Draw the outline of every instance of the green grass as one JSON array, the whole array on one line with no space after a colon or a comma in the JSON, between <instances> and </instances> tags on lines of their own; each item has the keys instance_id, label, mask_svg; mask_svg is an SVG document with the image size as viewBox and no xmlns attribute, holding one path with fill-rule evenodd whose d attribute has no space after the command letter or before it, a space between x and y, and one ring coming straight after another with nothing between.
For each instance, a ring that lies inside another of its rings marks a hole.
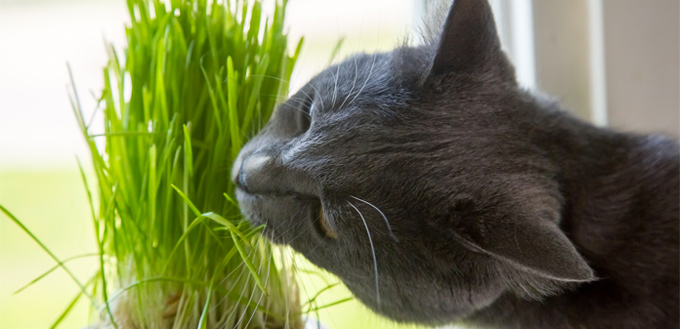
<instances>
[{"instance_id":1,"label":"green grass","mask_svg":"<svg viewBox=\"0 0 680 329\"><path fill-rule=\"evenodd\" d=\"M287 95L287 84L301 44L291 58L288 54L287 38L283 33L285 3L277 3L272 19L262 21L261 3L220 2L203 0L171 1L169 5L159 1L127 0L132 25L127 29L128 43L124 58L120 58L113 47L109 47L110 62L103 72L105 86L102 94L104 134L94 136L80 106L74 89L73 108L91 152L98 187L99 205L97 211L90 197L95 235L98 247L100 266L88 289L81 283L81 290L104 315L105 326L145 328L203 328L298 327L300 314L292 273L283 263L276 261L274 251L241 216L233 197L234 187L229 178L229 170L243 144L270 117L279 95Z\"/></svg>"},{"instance_id":2,"label":"green grass","mask_svg":"<svg viewBox=\"0 0 680 329\"><path fill-rule=\"evenodd\" d=\"M92 233L93 225L89 218L87 197L82 185L77 167L75 163L71 169L24 171L0 171L0 201L27 225L58 257L67 258L75 255L96 253L96 243ZM14 224L0 215L0 328L49 328L61 314L74 297L78 288L62 270L58 269L18 294L14 292L54 266L54 262L27 236ZM308 315L320 319L330 329L380 329L402 328L374 315L357 301L353 300ZM330 284L337 283L337 279L319 270L301 258L296 258L296 266L301 269L296 275L300 290L300 300L304 303ZM91 307L86 299L81 298L66 318L60 323L59 328L77 329L86 327ZM88 257L67 262L67 266L83 281L99 268L97 257ZM319 305L325 305L352 296L343 285L337 285L321 294L315 302Z\"/></svg>"},{"instance_id":3,"label":"green grass","mask_svg":"<svg viewBox=\"0 0 680 329\"><path fill-rule=\"evenodd\" d=\"M94 239L88 217L88 207L77 169L67 172L0 172L0 199L3 205L9 207L56 255L69 256L95 252ZM50 328L77 292L77 288L63 271L57 270L18 294L13 293L56 264L29 237L22 233L18 227L0 214L0 328ZM85 280L96 270L94 258L90 257L66 263L81 280ZM89 304L81 302L67 319L62 324L63 328L82 328L88 315Z\"/></svg>"},{"instance_id":4,"label":"green grass","mask_svg":"<svg viewBox=\"0 0 680 329\"><path fill-rule=\"evenodd\" d=\"M264 19L260 2L241 3L198 0L157 1L127 0L132 25L127 30L127 47L120 56L113 46L109 45L109 63L103 71L104 85L100 102L104 133L93 133L98 125L81 108L73 80L72 106L91 154L96 186L91 191L82 165L81 176L87 191L96 245L98 268L90 278L81 279L14 215L4 207L0 209L39 245L78 286L79 292L53 326L63 320L80 298L89 300L103 327L126 328L212 328L299 327L301 311L291 265L257 234L260 228L250 227L242 217L233 196L234 187L229 178L230 166L244 143L268 120L279 98L288 94L287 84L300 49L300 42L291 57L283 26L285 3L276 2L273 17Z\"/></svg>"},{"instance_id":5,"label":"green grass","mask_svg":"<svg viewBox=\"0 0 680 329\"><path fill-rule=\"evenodd\" d=\"M277 101L287 96L287 82L301 47L288 44L282 29L284 6L279 3L275 15L265 23L258 3L245 6L233 3L228 7L200 0L152 2L128 0L132 24L127 31L129 47L122 52L109 48L111 60L103 72L106 87L101 96L101 108L93 113L81 110L74 93L73 105L93 162L84 163L80 172L50 173L0 172L0 202L14 213L5 210L4 217L15 218L17 226L6 220L0 220L0 328L84 327L87 318L104 323L106 327L141 328L230 327L294 326L301 313L318 318L330 328L393 328L391 323L373 315L356 301L347 301L350 294L337 280L319 271L299 256L292 256L290 250L274 247L259 238L258 229L245 224L233 199L233 187L228 179L231 163L242 145L266 122ZM168 320L161 315L176 306L178 311ZM88 190L82 188L82 178L89 178ZM20 231L22 224L35 240ZM294 278L300 278L299 298ZM167 302L180 295L176 305Z\"/></svg>"}]
</instances>

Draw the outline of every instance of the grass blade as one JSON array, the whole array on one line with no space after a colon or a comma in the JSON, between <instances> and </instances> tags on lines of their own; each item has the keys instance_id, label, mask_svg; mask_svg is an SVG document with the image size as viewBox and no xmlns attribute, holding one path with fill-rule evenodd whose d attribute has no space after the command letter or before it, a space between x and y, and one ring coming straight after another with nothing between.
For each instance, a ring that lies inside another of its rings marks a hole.
<instances>
[{"instance_id":1,"label":"grass blade","mask_svg":"<svg viewBox=\"0 0 680 329\"><path fill-rule=\"evenodd\" d=\"M89 253L87 254L79 255L70 257L65 259L60 263L52 267L51 268L20 288L13 292L13 296L17 294L39 281L66 263L70 261L87 257L99 256L99 253Z\"/></svg>"},{"instance_id":2,"label":"grass blade","mask_svg":"<svg viewBox=\"0 0 680 329\"><path fill-rule=\"evenodd\" d=\"M0 204L0 212L4 213L5 215L17 225L37 243L71 278L79 287L81 292L88 297L93 305L97 305L94 299L86 290L85 287L62 261L48 248L43 244L41 240L36 237L26 226L4 207Z\"/></svg>"}]
</instances>

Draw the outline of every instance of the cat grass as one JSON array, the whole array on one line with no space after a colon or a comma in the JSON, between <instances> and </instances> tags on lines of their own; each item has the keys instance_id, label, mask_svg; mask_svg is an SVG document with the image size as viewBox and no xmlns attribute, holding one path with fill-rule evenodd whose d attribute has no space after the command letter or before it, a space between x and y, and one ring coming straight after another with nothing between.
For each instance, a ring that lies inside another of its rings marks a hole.
<instances>
[{"instance_id":1,"label":"cat grass","mask_svg":"<svg viewBox=\"0 0 680 329\"><path fill-rule=\"evenodd\" d=\"M76 282L81 291L52 327L57 327L81 297L88 298L96 316L94 328L295 328L301 327L299 298L292 270L278 250L260 237L258 227L251 227L242 217L234 198L234 186L230 178L231 166L243 144L258 131L271 115L277 102L288 94L288 81L300 50L301 40L292 48L283 29L286 1L276 1L272 17L264 17L261 2L189 0L127 0L131 24L126 29L127 47L121 52L108 45L109 62L103 70L104 86L97 111L88 114L81 108L74 82L71 99L75 115L91 155L95 182L88 183L83 165L81 171L85 187L97 186L87 190L97 246L98 270L84 283L26 227L4 207L0 209L34 239Z\"/></svg>"}]
</instances>

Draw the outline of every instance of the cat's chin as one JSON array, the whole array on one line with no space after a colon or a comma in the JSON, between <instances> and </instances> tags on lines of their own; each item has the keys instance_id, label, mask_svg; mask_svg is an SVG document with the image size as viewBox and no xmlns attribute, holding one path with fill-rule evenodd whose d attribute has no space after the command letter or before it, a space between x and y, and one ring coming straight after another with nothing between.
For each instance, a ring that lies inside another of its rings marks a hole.
<instances>
[{"instance_id":1,"label":"cat's chin","mask_svg":"<svg viewBox=\"0 0 680 329\"><path fill-rule=\"evenodd\" d=\"M402 293L394 295L386 294L387 291L384 290L379 304L375 297L374 291L366 291L362 288L358 288L343 281L346 286L361 303L365 305L378 314L400 323L423 324L434 326L450 325L461 321L475 313L479 309L472 305L465 303L450 304L450 301L457 298L442 298L441 292L437 293L432 293L431 298L423 298L422 294L423 290L408 292L409 288L403 285L401 289Z\"/></svg>"}]
</instances>

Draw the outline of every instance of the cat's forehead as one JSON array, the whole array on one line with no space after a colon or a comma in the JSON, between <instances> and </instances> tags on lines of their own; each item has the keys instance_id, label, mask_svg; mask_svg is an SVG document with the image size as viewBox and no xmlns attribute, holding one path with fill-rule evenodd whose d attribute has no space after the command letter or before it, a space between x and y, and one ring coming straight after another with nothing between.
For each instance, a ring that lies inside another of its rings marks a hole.
<instances>
[{"instance_id":1,"label":"cat's forehead","mask_svg":"<svg viewBox=\"0 0 680 329\"><path fill-rule=\"evenodd\" d=\"M322 71L309 82L318 86L322 86L330 84L350 82L354 80L364 80L373 75L374 78L381 76L384 71L389 69L388 64L391 60L391 52L369 54L363 53L355 54L347 58L336 64L330 66Z\"/></svg>"},{"instance_id":2,"label":"cat's forehead","mask_svg":"<svg viewBox=\"0 0 680 329\"><path fill-rule=\"evenodd\" d=\"M309 82L309 89L315 93L315 100L322 102L325 106L336 109L361 103L372 103L379 104L386 103L403 102L412 93L412 88L423 75L424 65L425 60L420 57L426 56L410 49L400 49L388 52L354 55L337 64L331 66L320 73Z\"/></svg>"},{"instance_id":3,"label":"cat's forehead","mask_svg":"<svg viewBox=\"0 0 680 329\"><path fill-rule=\"evenodd\" d=\"M371 95L383 92L389 88L388 85L393 84L391 61L392 53L377 53L373 54L360 54L352 56L337 64L331 66L323 71L309 82L316 90L318 98L325 99L352 96Z\"/></svg>"}]
</instances>

